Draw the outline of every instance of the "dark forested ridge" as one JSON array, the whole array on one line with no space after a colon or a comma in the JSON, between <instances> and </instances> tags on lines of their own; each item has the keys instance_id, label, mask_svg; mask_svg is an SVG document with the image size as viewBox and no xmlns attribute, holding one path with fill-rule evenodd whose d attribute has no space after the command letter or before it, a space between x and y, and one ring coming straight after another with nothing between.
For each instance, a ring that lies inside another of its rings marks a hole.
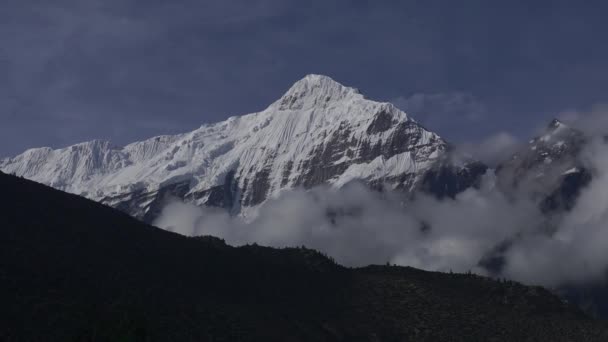
<instances>
[{"instance_id":1,"label":"dark forested ridge","mask_svg":"<svg viewBox=\"0 0 608 342\"><path fill-rule=\"evenodd\" d=\"M608 331L602 322L593 320L543 289L496 281L476 276L426 272L410 268L378 266L356 269L343 268L319 253L305 248L275 249L256 246L233 248L214 238L187 238L146 225L114 209L22 179L0 173L0 341L416 341L420 340L439 341L565 341L608 340Z\"/></svg>"}]
</instances>

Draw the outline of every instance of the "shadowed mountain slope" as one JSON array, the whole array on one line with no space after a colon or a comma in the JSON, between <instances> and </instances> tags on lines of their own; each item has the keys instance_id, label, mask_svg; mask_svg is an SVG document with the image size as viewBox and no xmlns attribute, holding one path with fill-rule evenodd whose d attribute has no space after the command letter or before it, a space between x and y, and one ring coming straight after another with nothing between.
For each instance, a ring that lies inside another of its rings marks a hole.
<instances>
[{"instance_id":1,"label":"shadowed mountain slope","mask_svg":"<svg viewBox=\"0 0 608 342\"><path fill-rule=\"evenodd\" d=\"M607 341L608 333L602 322L592 320L544 289L523 286L513 282L500 282L476 276L424 272L410 268L375 266L358 269L343 268L319 253L305 248L275 249L256 246L234 248L213 237L188 238L152 227L109 207L26 180L0 173L1 204L0 279L0 341L405 341L409 340L450 341L582 341Z\"/></svg>"}]
</instances>

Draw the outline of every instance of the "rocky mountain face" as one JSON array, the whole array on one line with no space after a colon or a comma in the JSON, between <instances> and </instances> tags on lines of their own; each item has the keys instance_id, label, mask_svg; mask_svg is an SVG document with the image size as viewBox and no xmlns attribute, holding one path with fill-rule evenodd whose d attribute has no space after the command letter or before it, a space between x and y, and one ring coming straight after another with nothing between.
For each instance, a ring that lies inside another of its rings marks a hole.
<instances>
[{"instance_id":1,"label":"rocky mountain face","mask_svg":"<svg viewBox=\"0 0 608 342\"><path fill-rule=\"evenodd\" d=\"M515 195L524 192L538 202L541 210L546 214L557 213L572 209L580 191L591 182L591 172L586 167L580 156L589 139L582 132L555 119L548 126L544 134L531 140L528 144L506 161L498 166L496 172L499 188L505 193Z\"/></svg>"},{"instance_id":2,"label":"rocky mountain face","mask_svg":"<svg viewBox=\"0 0 608 342\"><path fill-rule=\"evenodd\" d=\"M173 136L160 136L118 148L105 141L92 141L56 150L48 148L31 149L16 157L0 160L0 170L33 180L113 206L150 223L159 213L168 197L175 197L194 204L221 207L235 214L248 215L252 209L286 188L310 188L324 183L338 188L351 181L362 181L377 189L400 190L407 195L421 189L440 197L452 196L478 183L487 166L472 160L454 161L449 144L436 134L427 130L392 104L368 100L354 88L346 87L325 76L309 75L296 83L278 100L261 112L230 118L222 122L205 125L192 132Z\"/></svg>"},{"instance_id":3,"label":"rocky mountain face","mask_svg":"<svg viewBox=\"0 0 608 342\"><path fill-rule=\"evenodd\" d=\"M530 140L527 145L523 146L507 160L498 165L494 171L496 184L496 189L514 200L531 200L538 208L543 215L544 222L538 228L544 234L552 235L559 224L562 216L573 208L582 190L591 183L592 177L591 171L586 168L582 157L582 153L589 139L584 133L554 118L542 134ZM479 265L491 273L500 274L505 262L504 254L508 251L512 244L512 240L506 240L498 245L480 261Z\"/></svg>"}]
</instances>

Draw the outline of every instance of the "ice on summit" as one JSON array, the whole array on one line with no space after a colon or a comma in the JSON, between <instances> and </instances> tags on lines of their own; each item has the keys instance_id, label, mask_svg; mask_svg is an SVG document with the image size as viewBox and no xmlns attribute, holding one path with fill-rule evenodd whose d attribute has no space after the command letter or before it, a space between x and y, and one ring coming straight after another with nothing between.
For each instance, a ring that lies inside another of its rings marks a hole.
<instances>
[{"instance_id":1,"label":"ice on summit","mask_svg":"<svg viewBox=\"0 0 608 342\"><path fill-rule=\"evenodd\" d=\"M322 107L331 103L348 99L352 100L363 99L363 97L356 89L344 86L327 76L311 74L306 76L294 84L280 99L270 106L270 108L275 108L279 110L292 110L296 109L301 110L316 107Z\"/></svg>"}]
</instances>

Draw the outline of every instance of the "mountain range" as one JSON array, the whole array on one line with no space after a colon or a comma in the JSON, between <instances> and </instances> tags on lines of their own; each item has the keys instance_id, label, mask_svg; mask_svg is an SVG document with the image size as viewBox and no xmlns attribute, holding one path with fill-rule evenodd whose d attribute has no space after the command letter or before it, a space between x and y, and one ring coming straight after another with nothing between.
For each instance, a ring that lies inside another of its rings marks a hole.
<instances>
[{"instance_id":1,"label":"mountain range","mask_svg":"<svg viewBox=\"0 0 608 342\"><path fill-rule=\"evenodd\" d=\"M344 86L326 76L309 74L294 84L284 95L261 112L232 117L222 122L204 125L192 132L170 136L159 136L122 147L113 146L110 142L95 140L59 149L41 148L30 149L17 156L0 160L0 170L38 182L109 205L147 223L154 223L170 200L176 199L199 206L218 207L247 219L254 219L260 205L290 189L308 189L323 185L340 188L351 182L362 182L374 190L389 191L402 197L404 204L421 192L440 198L453 198L466 189L479 187L482 182L491 179L493 189L515 200L523 198L534 203L546 218L543 230L550 234L563 215L573 209L582 190L591 183L594 174L583 152L590 139L586 134L557 120L553 120L540 135L532 139L508 158L491 167L463 153L436 133L428 130L410 116L390 103L369 100L356 89ZM491 253L481 264L499 266L502 253Z\"/></svg>"},{"instance_id":2,"label":"mountain range","mask_svg":"<svg viewBox=\"0 0 608 342\"><path fill-rule=\"evenodd\" d=\"M235 117L182 134L156 137L120 147L99 139L59 149L36 148L0 161L1 180L5 239L0 240L0 298L6 304L0 340L19 340L22 335L34 340L55 339L113 340L127 336L133 340L284 340L288 336L295 340L458 340L457 335L482 340L606 340L605 328L543 289L469 275L430 273L412 269L375 266L357 269L344 268L322 254L305 248L275 249L253 246L234 248L213 237L187 238L146 225L155 221L167 203L175 199L196 205L222 208L232 215L252 219L261 205L285 191L326 186L340 188L358 181L379 192L390 191L408 201L422 192L440 199L455 198L462 192L492 181L492 188L510 198L531 200L547 220L541 233L551 235L553 224L575 207L580 193L592 182L595 172L586 160L585 151L592 137L555 119L545 129L503 161L491 166L474 159L390 103L374 101L324 75L307 75L264 111ZM604 286L566 289L566 296L580 305L592 300L600 316L608 312ZM500 275L501 259L510 242L506 240L479 262L491 274ZM434 229L422 221L421 230ZM37 322L33 333L28 325Z\"/></svg>"},{"instance_id":3,"label":"mountain range","mask_svg":"<svg viewBox=\"0 0 608 342\"><path fill-rule=\"evenodd\" d=\"M439 197L453 196L466 188L476 185L488 167L464 155L454 159L453 147L437 134L428 130L392 104L368 100L356 89L344 86L326 76L308 75L293 85L283 96L261 112L233 117L221 122L205 125L191 132L172 136L160 136L121 147L113 146L110 142L95 140L60 149L40 148L30 149L15 157L0 160L0 170L23 177L113 206L147 222L152 222L158 215L168 196L199 205L222 207L234 214L246 216L259 204L287 189L312 187L324 184L340 187L352 181L362 181L377 189L400 190L407 196L417 191L427 191Z\"/></svg>"}]
</instances>

